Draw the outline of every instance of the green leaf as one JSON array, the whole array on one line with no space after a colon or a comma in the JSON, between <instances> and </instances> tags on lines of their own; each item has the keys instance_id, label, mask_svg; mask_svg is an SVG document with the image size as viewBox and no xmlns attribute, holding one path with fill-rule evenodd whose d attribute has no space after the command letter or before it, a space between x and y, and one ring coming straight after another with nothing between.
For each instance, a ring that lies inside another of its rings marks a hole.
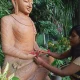
<instances>
[{"instance_id":1,"label":"green leaf","mask_svg":"<svg viewBox=\"0 0 80 80\"><path fill-rule=\"evenodd\" d=\"M12 80L21 80L19 78L15 77L13 77Z\"/></svg>"},{"instance_id":2,"label":"green leaf","mask_svg":"<svg viewBox=\"0 0 80 80\"><path fill-rule=\"evenodd\" d=\"M13 76L14 78L14 73L12 74L8 77L8 80L12 80Z\"/></svg>"},{"instance_id":3,"label":"green leaf","mask_svg":"<svg viewBox=\"0 0 80 80\"><path fill-rule=\"evenodd\" d=\"M2 75L4 76L2 77L6 77L7 74L9 69L9 63L7 63L7 64Z\"/></svg>"}]
</instances>

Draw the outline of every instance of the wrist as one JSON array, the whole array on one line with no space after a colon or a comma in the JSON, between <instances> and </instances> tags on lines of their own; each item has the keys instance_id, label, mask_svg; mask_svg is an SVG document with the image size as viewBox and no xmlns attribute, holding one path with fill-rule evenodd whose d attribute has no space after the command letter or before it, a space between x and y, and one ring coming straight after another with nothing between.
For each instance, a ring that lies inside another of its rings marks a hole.
<instances>
[{"instance_id":1,"label":"wrist","mask_svg":"<svg viewBox=\"0 0 80 80\"><path fill-rule=\"evenodd\" d=\"M48 55L52 52L48 49L47 52Z\"/></svg>"},{"instance_id":2,"label":"wrist","mask_svg":"<svg viewBox=\"0 0 80 80\"><path fill-rule=\"evenodd\" d=\"M44 60L43 62L41 62L40 66L41 64L44 68L46 64L46 62Z\"/></svg>"},{"instance_id":3,"label":"wrist","mask_svg":"<svg viewBox=\"0 0 80 80\"><path fill-rule=\"evenodd\" d=\"M43 62L39 62L41 63L39 64L43 66Z\"/></svg>"}]
</instances>

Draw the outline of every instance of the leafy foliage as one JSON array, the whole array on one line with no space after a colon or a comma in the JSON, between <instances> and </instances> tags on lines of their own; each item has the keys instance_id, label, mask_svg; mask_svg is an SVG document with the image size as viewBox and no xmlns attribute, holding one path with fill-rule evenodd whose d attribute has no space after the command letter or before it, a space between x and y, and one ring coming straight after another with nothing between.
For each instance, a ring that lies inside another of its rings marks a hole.
<instances>
[{"instance_id":1,"label":"leafy foliage","mask_svg":"<svg viewBox=\"0 0 80 80\"><path fill-rule=\"evenodd\" d=\"M53 52L56 52L60 54L70 49L70 45L68 39L64 37L62 37L56 42L51 42L51 40L48 44L48 48ZM55 60L52 64L53 65L59 68L60 68L64 65L66 65L70 62L71 58L67 58L69 59L60 60L56 59ZM70 80L70 78L69 77L66 77L62 78L62 80Z\"/></svg>"},{"instance_id":2,"label":"leafy foliage","mask_svg":"<svg viewBox=\"0 0 80 80\"><path fill-rule=\"evenodd\" d=\"M2 51L1 44L0 47L0 66L2 66L4 59L4 55Z\"/></svg>"},{"instance_id":3,"label":"leafy foliage","mask_svg":"<svg viewBox=\"0 0 80 80\"><path fill-rule=\"evenodd\" d=\"M62 36L68 36L68 33L72 25L72 19L75 13L75 8L77 4L77 0L72 0L74 1L70 0L72 1L66 0L68 1L64 0L34 0L33 11L31 15L31 16L35 23L38 30L38 32L42 32L46 33L46 29L49 35L49 31L47 30L52 29L54 33L54 28L56 25L56 28L62 28L62 32L60 32L64 35ZM50 23L54 25L53 26L49 25L48 27L50 28L47 28L46 24L48 21L50 25ZM42 26L42 22L44 22L43 24ZM44 28L43 26L44 24Z\"/></svg>"},{"instance_id":4,"label":"leafy foliage","mask_svg":"<svg viewBox=\"0 0 80 80\"><path fill-rule=\"evenodd\" d=\"M19 78L15 77L14 78L14 73L12 74L7 78L7 76L9 68L9 64L8 62L5 68L3 73L0 72L0 80L19 80Z\"/></svg>"},{"instance_id":5,"label":"leafy foliage","mask_svg":"<svg viewBox=\"0 0 80 80\"><path fill-rule=\"evenodd\" d=\"M56 51L60 53L61 53L69 49L70 48L70 44L68 39L66 37L63 37L59 38L59 40L55 42L53 41L54 42L49 41L48 43L48 47L49 47L51 51L56 52Z\"/></svg>"},{"instance_id":6,"label":"leafy foliage","mask_svg":"<svg viewBox=\"0 0 80 80\"><path fill-rule=\"evenodd\" d=\"M12 8L12 5L10 1L6 0L0 0L0 18L1 18L5 15L12 13L11 12L10 8Z\"/></svg>"}]
</instances>

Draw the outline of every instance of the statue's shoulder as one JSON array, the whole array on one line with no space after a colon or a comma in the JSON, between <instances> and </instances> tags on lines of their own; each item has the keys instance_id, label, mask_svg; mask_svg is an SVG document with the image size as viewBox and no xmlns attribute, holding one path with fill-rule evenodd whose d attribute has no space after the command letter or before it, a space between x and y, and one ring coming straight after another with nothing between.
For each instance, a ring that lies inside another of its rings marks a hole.
<instances>
[{"instance_id":1,"label":"statue's shoulder","mask_svg":"<svg viewBox=\"0 0 80 80\"><path fill-rule=\"evenodd\" d=\"M12 19L11 15L8 15L3 17L2 16L1 21L4 21L9 22L13 21L13 17Z\"/></svg>"}]
</instances>

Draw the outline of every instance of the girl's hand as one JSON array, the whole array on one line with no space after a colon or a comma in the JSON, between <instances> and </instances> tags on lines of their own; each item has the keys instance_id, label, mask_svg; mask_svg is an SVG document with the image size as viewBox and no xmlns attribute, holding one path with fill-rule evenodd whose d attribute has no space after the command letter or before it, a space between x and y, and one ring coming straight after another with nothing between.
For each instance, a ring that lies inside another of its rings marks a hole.
<instances>
[{"instance_id":1,"label":"girl's hand","mask_svg":"<svg viewBox=\"0 0 80 80\"><path fill-rule=\"evenodd\" d=\"M38 52L47 54L47 51L45 50L41 50Z\"/></svg>"},{"instance_id":2,"label":"girl's hand","mask_svg":"<svg viewBox=\"0 0 80 80\"><path fill-rule=\"evenodd\" d=\"M35 57L34 60L37 64L41 65L44 61L43 59L39 57Z\"/></svg>"},{"instance_id":3,"label":"girl's hand","mask_svg":"<svg viewBox=\"0 0 80 80\"><path fill-rule=\"evenodd\" d=\"M36 57L38 57L40 52L36 50L37 51L33 51L29 54L36 55Z\"/></svg>"},{"instance_id":4,"label":"girl's hand","mask_svg":"<svg viewBox=\"0 0 80 80\"><path fill-rule=\"evenodd\" d=\"M41 53L48 54L51 52L48 48L48 50L42 50L38 51Z\"/></svg>"}]
</instances>

